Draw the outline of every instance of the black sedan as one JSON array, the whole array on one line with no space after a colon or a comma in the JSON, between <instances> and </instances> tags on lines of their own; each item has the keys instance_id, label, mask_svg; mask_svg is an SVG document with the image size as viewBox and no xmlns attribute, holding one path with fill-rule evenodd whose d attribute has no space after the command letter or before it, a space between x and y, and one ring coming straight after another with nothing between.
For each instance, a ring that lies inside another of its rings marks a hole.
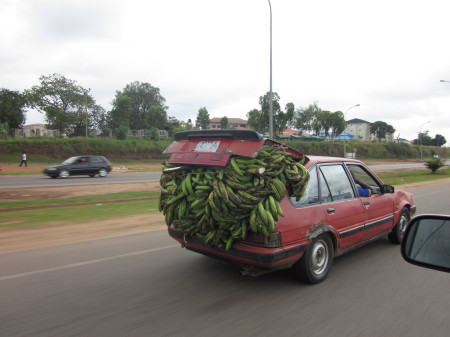
<instances>
[{"instance_id":1,"label":"black sedan","mask_svg":"<svg viewBox=\"0 0 450 337\"><path fill-rule=\"evenodd\" d=\"M92 155L85 155L83 156L79 156L71 157L67 159L59 165L55 165L44 168L43 173L48 176L52 178L66 178L72 175L88 175L93 178L97 173L99 177L106 177L108 173L112 171L112 167L110 163L106 158L102 156Z\"/></svg>"}]
</instances>

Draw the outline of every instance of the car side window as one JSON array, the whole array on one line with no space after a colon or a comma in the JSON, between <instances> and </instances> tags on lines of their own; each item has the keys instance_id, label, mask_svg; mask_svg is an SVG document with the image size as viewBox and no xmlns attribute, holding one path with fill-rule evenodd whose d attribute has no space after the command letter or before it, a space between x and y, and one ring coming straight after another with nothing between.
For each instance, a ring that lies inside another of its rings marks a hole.
<instances>
[{"instance_id":1,"label":"car side window","mask_svg":"<svg viewBox=\"0 0 450 337\"><path fill-rule=\"evenodd\" d=\"M355 196L353 188L348 176L343 166L341 165L324 165L319 168L327 185L331 194L333 201L336 201L354 198ZM322 196L323 200L324 198L323 194Z\"/></svg>"},{"instance_id":2,"label":"car side window","mask_svg":"<svg viewBox=\"0 0 450 337\"><path fill-rule=\"evenodd\" d=\"M294 195L290 197L292 204L296 207L302 207L319 203L319 193L318 186L317 171L315 167L310 171L310 178L307 186L303 194L298 201Z\"/></svg>"},{"instance_id":3,"label":"car side window","mask_svg":"<svg viewBox=\"0 0 450 337\"><path fill-rule=\"evenodd\" d=\"M379 183L365 170L362 166L353 164L347 164L347 166L350 171L357 188L359 191L361 188L366 189L370 189L371 191L370 195L379 194L381 187Z\"/></svg>"}]
</instances>

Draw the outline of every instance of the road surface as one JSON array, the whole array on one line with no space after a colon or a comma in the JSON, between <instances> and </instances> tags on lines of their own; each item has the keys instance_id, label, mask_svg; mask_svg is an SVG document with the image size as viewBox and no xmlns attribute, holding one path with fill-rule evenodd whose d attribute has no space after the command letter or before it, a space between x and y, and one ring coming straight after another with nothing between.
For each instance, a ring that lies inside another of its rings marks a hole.
<instances>
[{"instance_id":1,"label":"road surface","mask_svg":"<svg viewBox=\"0 0 450 337\"><path fill-rule=\"evenodd\" d=\"M232 267L183 249L163 231L152 232L0 255L0 335L7 337L61 337L82 336L103 337L166 336L175 337L280 336L318 336L376 336L441 337L448 336L450 329L448 310L450 303L449 274L416 267L405 262L400 255L399 247L383 239L337 258L327 280L315 286L299 283L286 271L263 275L257 278L243 277ZM448 193L450 183L413 188L419 213L448 213Z\"/></svg>"},{"instance_id":2,"label":"road surface","mask_svg":"<svg viewBox=\"0 0 450 337\"><path fill-rule=\"evenodd\" d=\"M84 185L103 184L128 183L154 181L159 181L161 173L159 172L148 172L144 173L132 173L110 174L105 178L82 176L75 176L65 179L52 179L48 177L39 175L31 176L0 176L0 188L33 187L40 187ZM367 166L375 172L383 170L392 170L418 168L424 168L424 163L397 163L395 164L371 165ZM450 166L450 161L445 164Z\"/></svg>"}]
</instances>

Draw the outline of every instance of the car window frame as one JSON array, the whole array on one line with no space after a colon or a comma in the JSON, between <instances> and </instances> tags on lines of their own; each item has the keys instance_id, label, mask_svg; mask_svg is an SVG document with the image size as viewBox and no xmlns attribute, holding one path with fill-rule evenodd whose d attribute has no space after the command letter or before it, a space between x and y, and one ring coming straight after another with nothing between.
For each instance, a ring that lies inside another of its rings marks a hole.
<instances>
[{"instance_id":1,"label":"car window frame","mask_svg":"<svg viewBox=\"0 0 450 337\"><path fill-rule=\"evenodd\" d=\"M363 165L359 163L351 162L345 162L344 165L345 167L348 171L349 176L353 186L356 192L357 197L366 198L368 197L360 197L357 188L357 184L353 177L352 171L349 166L354 166L359 168L365 173L377 184L378 188L378 190L372 195L370 196L382 194L383 183L380 180L377 176L376 176Z\"/></svg>"}]
</instances>

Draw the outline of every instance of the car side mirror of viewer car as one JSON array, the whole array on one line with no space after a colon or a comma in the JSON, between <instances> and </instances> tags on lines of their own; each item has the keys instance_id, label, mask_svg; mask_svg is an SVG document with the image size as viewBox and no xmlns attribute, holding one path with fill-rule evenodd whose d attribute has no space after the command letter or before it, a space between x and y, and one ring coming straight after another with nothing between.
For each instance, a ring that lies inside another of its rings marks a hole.
<instances>
[{"instance_id":1,"label":"car side mirror of viewer car","mask_svg":"<svg viewBox=\"0 0 450 337\"><path fill-rule=\"evenodd\" d=\"M413 218L408 225L401 245L401 252L404 259L408 262L419 266L446 272L450 272L450 216L440 215L420 215Z\"/></svg>"}]
</instances>

